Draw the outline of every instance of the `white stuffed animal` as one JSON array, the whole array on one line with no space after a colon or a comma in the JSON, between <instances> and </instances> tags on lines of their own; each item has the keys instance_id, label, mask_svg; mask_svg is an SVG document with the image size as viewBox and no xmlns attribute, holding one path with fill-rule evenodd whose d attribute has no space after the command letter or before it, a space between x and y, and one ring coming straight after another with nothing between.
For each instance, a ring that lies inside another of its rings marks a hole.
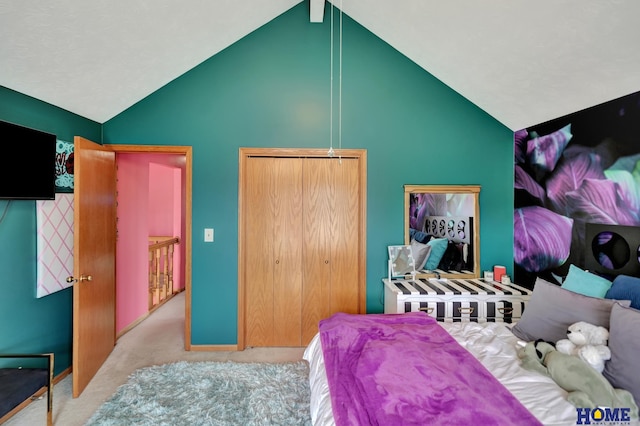
<instances>
[{"instance_id":1,"label":"white stuffed animal","mask_svg":"<svg viewBox=\"0 0 640 426\"><path fill-rule=\"evenodd\" d=\"M595 369L601 373L604 369L605 361L611 359L611 353L607 344L609 333L605 327L595 325L582 321L573 324L568 327L567 336L569 338L559 340L556 344L556 348L559 352L579 357Z\"/></svg>"}]
</instances>

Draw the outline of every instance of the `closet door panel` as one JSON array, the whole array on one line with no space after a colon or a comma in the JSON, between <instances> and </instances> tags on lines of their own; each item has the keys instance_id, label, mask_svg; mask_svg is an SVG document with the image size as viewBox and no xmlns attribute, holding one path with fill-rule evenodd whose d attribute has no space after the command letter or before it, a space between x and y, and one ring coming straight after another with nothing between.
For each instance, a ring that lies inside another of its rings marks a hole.
<instances>
[{"instance_id":1,"label":"closet door panel","mask_svg":"<svg viewBox=\"0 0 640 426\"><path fill-rule=\"evenodd\" d=\"M274 214L271 196L275 191L272 173L275 162L273 158L248 158L246 164L246 180L247 186L244 190L245 197L244 205L251 206L245 217L245 226L244 241L246 265L245 269L246 313L246 345L251 346L269 346L273 344L274 338L274 320L273 316L274 296L273 280L274 272Z\"/></svg>"},{"instance_id":2,"label":"closet door panel","mask_svg":"<svg viewBox=\"0 0 640 426\"><path fill-rule=\"evenodd\" d=\"M331 194L330 198L331 202L331 270L330 293L330 307L332 313L336 312L359 313L359 274L358 263L360 255L359 232L360 203L359 191L360 183L359 160L352 158L344 158L340 161L329 161L331 167L329 178Z\"/></svg>"},{"instance_id":3,"label":"closet door panel","mask_svg":"<svg viewBox=\"0 0 640 426\"><path fill-rule=\"evenodd\" d=\"M329 187L332 161L327 159L319 158L304 159L303 178L303 196L304 212L303 225L304 229L302 238L304 255L303 260L304 271L302 293L302 341L304 345L309 343L318 330L318 322L331 314L330 290L331 272L331 240L332 236L331 191Z\"/></svg>"},{"instance_id":4,"label":"closet door panel","mask_svg":"<svg viewBox=\"0 0 640 426\"><path fill-rule=\"evenodd\" d=\"M274 219L273 240L275 265L274 263L273 289L275 296L273 306L275 346L301 346L301 327L302 259L302 243L301 238L303 217L302 208L303 204L302 193L302 160L297 158L280 158L275 160L273 170L274 192L270 195Z\"/></svg>"}]
</instances>

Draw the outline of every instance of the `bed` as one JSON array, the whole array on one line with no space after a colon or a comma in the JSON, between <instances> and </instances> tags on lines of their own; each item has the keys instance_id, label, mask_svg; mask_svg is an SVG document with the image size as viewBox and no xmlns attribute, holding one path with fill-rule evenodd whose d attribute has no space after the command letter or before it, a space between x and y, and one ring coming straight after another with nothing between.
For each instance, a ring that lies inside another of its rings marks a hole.
<instances>
[{"instance_id":1,"label":"bed","mask_svg":"<svg viewBox=\"0 0 640 426\"><path fill-rule=\"evenodd\" d=\"M640 312L629 307L629 302L584 296L539 279L536 284L529 304L518 324L461 322L455 323L438 322L422 313L352 315L339 313L321 322L320 331L306 348L304 355L310 366L311 416L314 425L372 424L411 424L556 425L560 426L577 424L577 410L566 399L566 392L548 377L521 367L517 354L518 348L535 335L549 341L556 341L563 337L569 324L582 320L611 328L610 343L612 358L609 362L621 377L636 376L633 354L640 350L640 329L631 330L624 324L640 324ZM638 400L637 378L636 382L626 385Z\"/></svg>"}]
</instances>

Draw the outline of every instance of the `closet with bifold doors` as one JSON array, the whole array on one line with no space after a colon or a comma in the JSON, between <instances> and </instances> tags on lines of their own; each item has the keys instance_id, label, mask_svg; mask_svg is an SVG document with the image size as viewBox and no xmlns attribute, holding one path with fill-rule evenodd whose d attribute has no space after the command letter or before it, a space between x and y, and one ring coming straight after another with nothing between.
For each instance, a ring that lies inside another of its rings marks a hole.
<instances>
[{"instance_id":1,"label":"closet with bifold doors","mask_svg":"<svg viewBox=\"0 0 640 426\"><path fill-rule=\"evenodd\" d=\"M328 156L326 150L310 149L240 148L239 177L239 290L238 349L249 347L297 347L307 345L318 330L318 322L337 312L366 313L366 150L341 150L332 157Z\"/></svg>"}]
</instances>

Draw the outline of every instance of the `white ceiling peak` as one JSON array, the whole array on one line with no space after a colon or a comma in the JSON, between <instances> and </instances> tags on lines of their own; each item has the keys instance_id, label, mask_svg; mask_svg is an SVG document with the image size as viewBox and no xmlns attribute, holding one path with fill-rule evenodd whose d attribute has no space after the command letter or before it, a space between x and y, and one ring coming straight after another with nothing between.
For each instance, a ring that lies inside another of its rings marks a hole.
<instances>
[{"instance_id":1,"label":"white ceiling peak","mask_svg":"<svg viewBox=\"0 0 640 426\"><path fill-rule=\"evenodd\" d=\"M639 0L494 0L490 2L426 0L347 0L342 3L343 12L513 131L563 116L640 90L640 27L637 23L640 7ZM59 0L55 2L0 0L0 85L50 103L101 123L108 120L182 74L298 4L301 0L238 1L228 0L136 0ZM309 0L311 22L322 22L326 0Z\"/></svg>"}]
</instances>

